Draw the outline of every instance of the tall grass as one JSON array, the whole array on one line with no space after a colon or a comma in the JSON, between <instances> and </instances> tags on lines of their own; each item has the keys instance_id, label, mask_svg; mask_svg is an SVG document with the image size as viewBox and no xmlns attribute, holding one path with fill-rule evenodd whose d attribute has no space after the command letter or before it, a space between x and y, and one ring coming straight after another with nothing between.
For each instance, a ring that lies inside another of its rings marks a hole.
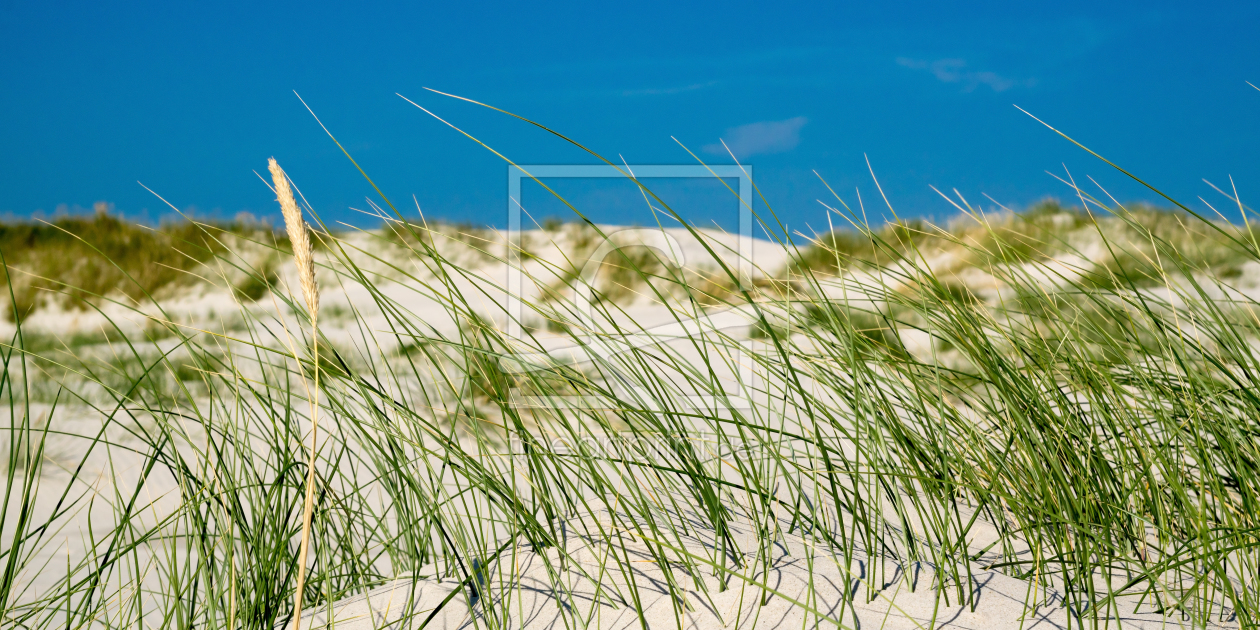
<instances>
[{"instance_id":1,"label":"tall grass","mask_svg":"<svg viewBox=\"0 0 1260 630\"><path fill-rule=\"evenodd\" d=\"M493 609L491 593L512 583L515 553L538 551L557 594L611 575L634 572L629 554L607 554L593 572L568 554L565 529L577 527L614 550L637 544L663 568L671 593L716 574L720 590L789 533L811 538L847 567L859 559L871 566L828 622L842 625L844 605L875 595L877 568L928 564L941 599L975 605L972 573L996 569L1030 582L1030 607L1052 588L1082 625L1139 607L1197 627L1219 620L1251 628L1260 620L1260 381L1257 304L1238 279L1260 260L1250 231L1184 214L1155 214L1077 192L1084 207L990 216L956 199L966 224L867 226L838 199L831 220L850 226L797 250L767 212L761 227L795 252L792 264L751 288L742 287L728 259L698 261L726 276L719 301L662 262L623 255L617 285L633 284L677 323L702 320L733 303L748 317L743 329L692 327L689 334L652 345L637 344L640 328L618 299L599 299L590 318L555 296L564 269L524 268L540 289L525 316L564 324L509 338L495 278L442 246L427 222L404 221L384 198L385 230L345 234L321 228L320 284L358 289L342 336L334 340L282 279L269 309L242 300L239 327L219 330L172 321L156 302L141 312L168 332L162 339L141 338L101 308L116 332L96 345L108 352L61 352L35 344L20 313L1 355L8 449L0 560L0 618L7 627L274 627L292 622L295 598L319 607L400 579L451 579L460 586L443 605L481 607L481 622L499 626L512 611ZM227 250L216 250L200 269L209 277L230 267L261 274ZM679 543L694 530L712 532L713 549L700 555ZM481 256L507 261L503 239L479 241ZM318 452L300 447L316 425L326 438ZM548 352L565 338L585 362ZM612 592L608 600L635 609L635 592ZM384 244L408 248L405 261L381 255ZM408 610L414 628L437 613ZM309 373L321 374L316 391L301 387ZM748 330L761 331L761 346L747 348ZM731 532L752 527L751 548ZM756 367L751 383L739 376L745 363ZM1197 234L1212 235L1212 257Z\"/></svg>"}]
</instances>

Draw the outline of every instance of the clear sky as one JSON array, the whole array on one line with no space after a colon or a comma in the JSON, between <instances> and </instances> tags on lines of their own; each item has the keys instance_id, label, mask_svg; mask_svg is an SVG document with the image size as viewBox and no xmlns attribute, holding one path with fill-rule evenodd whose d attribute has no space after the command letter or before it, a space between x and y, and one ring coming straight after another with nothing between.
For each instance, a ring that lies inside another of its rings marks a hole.
<instances>
[{"instance_id":1,"label":"clear sky","mask_svg":"<svg viewBox=\"0 0 1260 630\"><path fill-rule=\"evenodd\" d=\"M0 212L21 216L108 201L126 215L154 220L168 213L137 179L182 209L229 217L241 211L276 216L272 196L255 175L274 154L325 217L352 221L372 191L293 94L297 91L392 199L419 202L428 216L503 225L506 205L506 167L500 159L395 95L401 93L521 163L590 163L593 159L552 136L503 115L423 90L428 87L476 99L542 122L613 158L635 163L694 163L672 136L708 161L730 163L714 146L721 137L755 169L756 179L779 215L795 226L826 222L817 200L829 197L815 170L852 203L858 187L873 214L885 213L866 167L867 155L892 205L904 216L947 216L952 209L929 188L957 189L971 201L991 206L983 194L1015 207L1071 192L1044 171L1093 177L1123 201L1154 198L1017 110L1017 104L1194 207L1221 199L1201 179L1224 185L1232 174L1245 201L1260 195L1260 93L1245 82L1260 84L1260 3L1065 2L917 3L664 2L602 3L218 3L4 2L0 13ZM624 219L615 201L601 206L599 192L572 186L575 200L600 221ZM709 192L674 187L680 203L707 218ZM525 206L554 215L536 191L526 191Z\"/></svg>"}]
</instances>

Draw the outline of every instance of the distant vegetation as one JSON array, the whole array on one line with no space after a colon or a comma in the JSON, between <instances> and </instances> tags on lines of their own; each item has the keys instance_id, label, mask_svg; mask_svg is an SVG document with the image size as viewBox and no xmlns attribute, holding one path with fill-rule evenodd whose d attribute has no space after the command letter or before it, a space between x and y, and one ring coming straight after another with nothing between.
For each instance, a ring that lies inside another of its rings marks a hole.
<instances>
[{"instance_id":1,"label":"distant vegetation","mask_svg":"<svg viewBox=\"0 0 1260 630\"><path fill-rule=\"evenodd\" d=\"M1155 241L1161 240L1176 248L1183 260L1191 268L1228 277L1236 276L1245 262L1254 258L1255 244L1246 228L1223 221L1208 224L1181 211L1138 204L1119 214L1096 211L1090 214L1079 207L1066 207L1056 200L1045 200L1020 213L1001 213L978 217L962 216L943 228L918 219L896 222L866 230L844 228L817 237L814 246L804 249L794 265L794 270L833 273L840 269L871 269L914 258L923 258L937 273L996 264L1018 264L1074 255L1100 264L1090 275L1098 282L1113 282L1126 276L1136 286L1149 286L1163 281L1135 271L1149 262L1158 265Z\"/></svg>"},{"instance_id":2,"label":"distant vegetation","mask_svg":"<svg viewBox=\"0 0 1260 630\"><path fill-rule=\"evenodd\" d=\"M193 270L217 254L225 252L227 247L220 237L225 233L247 234L258 231L259 227L238 223L194 223L184 220L168 222L154 228L139 225L102 212L89 216L65 216L46 221L0 222L0 250L6 267L2 270L6 299L11 290L14 308L3 308L7 320L28 316L42 305L57 303L67 308L83 308L105 296L123 297L135 302L168 288L199 281ZM242 289L256 299L262 290L253 282Z\"/></svg>"}]
</instances>

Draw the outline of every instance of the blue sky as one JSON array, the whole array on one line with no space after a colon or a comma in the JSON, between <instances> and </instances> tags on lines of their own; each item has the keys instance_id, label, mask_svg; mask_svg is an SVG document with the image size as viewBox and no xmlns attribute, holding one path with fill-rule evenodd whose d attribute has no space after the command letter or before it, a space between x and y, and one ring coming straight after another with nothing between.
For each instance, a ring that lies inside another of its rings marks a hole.
<instances>
[{"instance_id":1,"label":"blue sky","mask_svg":"<svg viewBox=\"0 0 1260 630\"><path fill-rule=\"evenodd\" d=\"M891 203L902 216L948 216L952 209L929 188L957 189L971 201L991 207L984 195L1016 207L1070 192L1044 171L1093 177L1123 201L1154 197L1015 109L1017 104L1194 207L1222 199L1200 180L1224 184L1232 174L1246 201L1260 182L1260 93L1245 82L1260 84L1260 3L1216 3L1210 8L1168 3L682 3L299 3L4 3L0 8L0 212L21 216L107 201L128 216L155 220L169 212L137 180L182 209L229 217L241 211L275 216L273 198L255 175L274 154L325 218L355 222L372 191L293 94L297 91L390 196L411 206L413 194L428 216L502 226L506 210L506 167L500 159L395 95L399 92L521 163L590 163L592 158L546 133L500 114L423 90L429 87L486 102L549 125L609 157L635 163L694 163L673 137L706 160L726 164L719 137L756 169L756 180L780 217L796 227L826 222L817 200L829 197L815 170L852 204L859 189L872 215L886 214L867 168L867 157ZM599 221L634 221L612 188L569 186L575 202ZM671 185L669 198L686 216L724 221L709 188ZM528 189L523 203L537 215L556 214L554 205Z\"/></svg>"}]
</instances>

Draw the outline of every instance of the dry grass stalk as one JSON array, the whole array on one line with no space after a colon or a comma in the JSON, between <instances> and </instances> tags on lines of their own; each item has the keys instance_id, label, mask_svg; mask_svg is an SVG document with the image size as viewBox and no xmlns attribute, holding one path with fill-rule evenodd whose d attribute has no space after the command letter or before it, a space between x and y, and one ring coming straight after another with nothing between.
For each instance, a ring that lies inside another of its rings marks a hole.
<instances>
[{"instance_id":1,"label":"dry grass stalk","mask_svg":"<svg viewBox=\"0 0 1260 630\"><path fill-rule=\"evenodd\" d=\"M312 327L312 353L314 368L314 387L307 396L310 401L311 435L306 486L303 509L303 523L300 544L293 617L295 630L300 630L303 594L305 585L306 559L309 547L314 492L317 438L317 421L319 382L318 349L318 315L319 297L314 270L313 250L307 225L293 195L286 175L274 158L270 158L268 167L271 174L284 219L299 275L299 283L310 314Z\"/></svg>"},{"instance_id":2,"label":"dry grass stalk","mask_svg":"<svg viewBox=\"0 0 1260 630\"><path fill-rule=\"evenodd\" d=\"M313 319L317 316L319 299L318 288L315 281L315 271L312 246L307 225L293 195L287 177L274 158L269 158L269 167L282 212L288 236L294 252L295 262L299 272L299 280L304 298Z\"/></svg>"}]
</instances>

